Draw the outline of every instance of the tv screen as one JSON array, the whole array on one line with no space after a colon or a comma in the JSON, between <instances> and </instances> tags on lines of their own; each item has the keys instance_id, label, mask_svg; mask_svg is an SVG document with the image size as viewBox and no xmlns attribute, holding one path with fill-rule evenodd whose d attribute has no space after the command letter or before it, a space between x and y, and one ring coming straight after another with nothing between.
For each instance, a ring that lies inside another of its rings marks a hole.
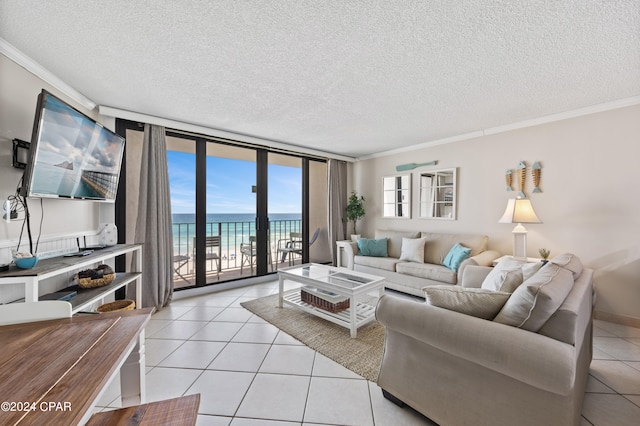
<instances>
[{"instance_id":1,"label":"tv screen","mask_svg":"<svg viewBox=\"0 0 640 426\"><path fill-rule=\"evenodd\" d=\"M38 99L28 161L25 171L22 194L29 197L51 197L105 201L115 201L125 141L122 137L109 130L45 90L43 90Z\"/></svg>"}]
</instances>

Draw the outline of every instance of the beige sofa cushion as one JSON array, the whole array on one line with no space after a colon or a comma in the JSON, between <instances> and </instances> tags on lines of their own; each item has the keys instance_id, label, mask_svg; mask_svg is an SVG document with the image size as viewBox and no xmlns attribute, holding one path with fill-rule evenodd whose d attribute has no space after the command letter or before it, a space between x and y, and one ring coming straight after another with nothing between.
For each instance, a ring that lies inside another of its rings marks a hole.
<instances>
[{"instance_id":1,"label":"beige sofa cushion","mask_svg":"<svg viewBox=\"0 0 640 426\"><path fill-rule=\"evenodd\" d=\"M525 281L535 274L543 265L542 262L538 262L532 263L526 262L522 264L521 268L523 275L523 281Z\"/></svg>"},{"instance_id":2,"label":"beige sofa cushion","mask_svg":"<svg viewBox=\"0 0 640 426\"><path fill-rule=\"evenodd\" d=\"M457 273L442 265L416 263L412 262L396 263L396 272L406 275L409 275L421 278L429 279L449 284L456 284L457 280Z\"/></svg>"},{"instance_id":3,"label":"beige sofa cushion","mask_svg":"<svg viewBox=\"0 0 640 426\"><path fill-rule=\"evenodd\" d=\"M420 233L418 232L398 231L386 230L375 230L375 239L384 238L388 238L388 242L387 249L389 257L399 258L401 254L402 242L402 238L416 238L420 237Z\"/></svg>"},{"instance_id":4,"label":"beige sofa cushion","mask_svg":"<svg viewBox=\"0 0 640 426\"><path fill-rule=\"evenodd\" d=\"M517 327L533 332L537 332L562 304L573 286L574 280L570 271L552 263L548 263L516 289L494 320L500 323Z\"/></svg>"},{"instance_id":5,"label":"beige sofa cushion","mask_svg":"<svg viewBox=\"0 0 640 426\"><path fill-rule=\"evenodd\" d=\"M586 323L591 321L591 317L593 298L593 290L592 281L593 271L589 269L585 269L578 279L574 283L573 288L562 304L538 332L538 333L580 348L582 334L577 330L582 330L587 327ZM585 303L584 300L589 300L589 303Z\"/></svg>"},{"instance_id":6,"label":"beige sofa cushion","mask_svg":"<svg viewBox=\"0 0 640 426\"><path fill-rule=\"evenodd\" d=\"M355 255L354 260L354 264L359 265L395 272L396 270L396 265L400 262L397 258L383 257L375 257Z\"/></svg>"},{"instance_id":7,"label":"beige sofa cushion","mask_svg":"<svg viewBox=\"0 0 640 426\"><path fill-rule=\"evenodd\" d=\"M491 320L495 317L508 299L511 293L492 291L476 288L465 288L457 286L441 285L443 286L432 286L424 288L426 302L431 305L484 319Z\"/></svg>"},{"instance_id":8,"label":"beige sofa cushion","mask_svg":"<svg viewBox=\"0 0 640 426\"><path fill-rule=\"evenodd\" d=\"M425 263L442 264L446 256L454 245L458 243L463 246L471 249L470 257L474 256L486 250L488 238L487 236L467 234L458 234L436 233L422 232L420 237L428 239L425 245Z\"/></svg>"}]
</instances>

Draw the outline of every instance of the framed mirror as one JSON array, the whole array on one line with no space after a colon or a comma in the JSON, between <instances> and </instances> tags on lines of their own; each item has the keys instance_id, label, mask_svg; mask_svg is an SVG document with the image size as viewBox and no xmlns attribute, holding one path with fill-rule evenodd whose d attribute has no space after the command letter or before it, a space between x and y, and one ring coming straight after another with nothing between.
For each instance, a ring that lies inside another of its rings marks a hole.
<instances>
[{"instance_id":1,"label":"framed mirror","mask_svg":"<svg viewBox=\"0 0 640 426\"><path fill-rule=\"evenodd\" d=\"M411 176L407 174L405 175L400 175L383 177L383 217L410 218L411 212Z\"/></svg>"},{"instance_id":2,"label":"framed mirror","mask_svg":"<svg viewBox=\"0 0 640 426\"><path fill-rule=\"evenodd\" d=\"M456 220L457 181L456 183L457 168L446 169L429 171L425 171L418 174L420 191L420 203L419 218L439 219Z\"/></svg>"}]
</instances>

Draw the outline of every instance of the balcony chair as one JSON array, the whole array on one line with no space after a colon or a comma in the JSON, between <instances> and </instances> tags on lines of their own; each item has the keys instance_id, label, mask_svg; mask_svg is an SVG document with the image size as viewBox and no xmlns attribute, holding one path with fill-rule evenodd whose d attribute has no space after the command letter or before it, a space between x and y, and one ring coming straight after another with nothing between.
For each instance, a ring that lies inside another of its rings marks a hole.
<instances>
[{"instance_id":1,"label":"balcony chair","mask_svg":"<svg viewBox=\"0 0 640 426\"><path fill-rule=\"evenodd\" d=\"M205 261L210 261L215 260L216 264L217 279L219 279L219 275L221 270L221 236L205 236L205 245L206 249L205 256ZM193 241L193 250L194 266L195 268L196 256L196 239L194 236Z\"/></svg>"},{"instance_id":2,"label":"balcony chair","mask_svg":"<svg viewBox=\"0 0 640 426\"><path fill-rule=\"evenodd\" d=\"M47 320L62 318L70 318L72 315L72 304L66 301L54 300L45 301L26 303L15 303L0 305L0 325L6 325Z\"/></svg>"},{"instance_id":3,"label":"balcony chair","mask_svg":"<svg viewBox=\"0 0 640 426\"><path fill-rule=\"evenodd\" d=\"M277 243L277 264L280 262L284 263L288 256L289 259L289 266L292 266L293 258L293 254L302 254L302 233L298 232L291 232L288 239L279 239Z\"/></svg>"},{"instance_id":4,"label":"balcony chair","mask_svg":"<svg viewBox=\"0 0 640 426\"><path fill-rule=\"evenodd\" d=\"M249 236L249 243L241 243L240 249L241 255L241 276L243 273L243 268L246 263L251 269L251 275L255 274L254 273L254 269L255 259L257 255L256 240L257 242L256 236ZM268 232L267 237L268 243L267 247L267 251L268 261L271 266L271 270L273 273L273 265L271 251L270 236Z\"/></svg>"},{"instance_id":5,"label":"balcony chair","mask_svg":"<svg viewBox=\"0 0 640 426\"><path fill-rule=\"evenodd\" d=\"M277 260L284 263L288 256L289 259L289 266L292 266L294 262L293 255L295 254L301 257L303 253L302 238L302 233L292 232L289 239L279 239L277 246ZM320 232L320 228L317 228L309 241L309 248L315 242ZM279 264L276 261L276 266Z\"/></svg>"},{"instance_id":6,"label":"balcony chair","mask_svg":"<svg viewBox=\"0 0 640 426\"><path fill-rule=\"evenodd\" d=\"M174 271L175 275L179 276L181 279L190 284L192 282L185 277L184 277L180 271L181 268L189 263L189 260L192 258L189 256L180 254L178 255L174 255L173 258Z\"/></svg>"}]
</instances>

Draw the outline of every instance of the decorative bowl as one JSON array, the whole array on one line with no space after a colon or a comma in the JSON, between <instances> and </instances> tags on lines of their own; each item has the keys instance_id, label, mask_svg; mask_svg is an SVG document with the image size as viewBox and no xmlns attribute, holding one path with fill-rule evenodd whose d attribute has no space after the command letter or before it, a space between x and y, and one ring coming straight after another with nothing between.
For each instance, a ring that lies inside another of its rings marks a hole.
<instances>
[{"instance_id":1,"label":"decorative bowl","mask_svg":"<svg viewBox=\"0 0 640 426\"><path fill-rule=\"evenodd\" d=\"M33 256L35 257L15 258L13 259L15 264L18 268L24 269L28 269L32 268L37 264L39 260L37 256Z\"/></svg>"}]
</instances>

